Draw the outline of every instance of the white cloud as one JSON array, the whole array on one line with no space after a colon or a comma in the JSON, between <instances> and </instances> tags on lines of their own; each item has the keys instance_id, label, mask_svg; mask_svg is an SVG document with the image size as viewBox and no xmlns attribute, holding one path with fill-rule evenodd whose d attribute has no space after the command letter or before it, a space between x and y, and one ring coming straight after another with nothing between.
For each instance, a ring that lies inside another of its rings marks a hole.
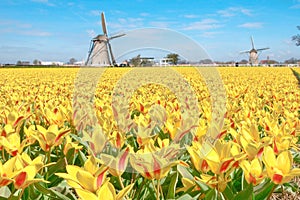
<instances>
[{"instance_id":1,"label":"white cloud","mask_svg":"<svg viewBox=\"0 0 300 200\"><path fill-rule=\"evenodd\" d=\"M22 28L29 29L27 28L32 28L32 26L33 25L29 24L23 23L25 24L19 24L19 27Z\"/></svg>"},{"instance_id":2,"label":"white cloud","mask_svg":"<svg viewBox=\"0 0 300 200\"><path fill-rule=\"evenodd\" d=\"M219 21L212 19L203 19L203 20L196 22L191 23L188 25L184 27L183 26L183 30L209 30L218 28L224 26L220 24Z\"/></svg>"},{"instance_id":3,"label":"white cloud","mask_svg":"<svg viewBox=\"0 0 300 200\"><path fill-rule=\"evenodd\" d=\"M33 2L40 3L50 6L55 6L55 4L51 3L47 0L30 0Z\"/></svg>"},{"instance_id":4,"label":"white cloud","mask_svg":"<svg viewBox=\"0 0 300 200\"><path fill-rule=\"evenodd\" d=\"M120 18L116 20L118 22L107 22L107 26L109 30L110 32L110 30L114 32L118 31L122 31L130 29L140 28L144 26L144 22L143 24L144 19L142 18Z\"/></svg>"},{"instance_id":5,"label":"white cloud","mask_svg":"<svg viewBox=\"0 0 300 200\"><path fill-rule=\"evenodd\" d=\"M235 15L241 14L245 15L250 16L252 15L252 11L251 10L240 7L232 7L222 10L217 11L217 15L218 14L222 17L230 17L237 16Z\"/></svg>"},{"instance_id":6,"label":"white cloud","mask_svg":"<svg viewBox=\"0 0 300 200\"><path fill-rule=\"evenodd\" d=\"M102 11L96 10L91 10L90 13L92 16L100 16L101 12Z\"/></svg>"},{"instance_id":7,"label":"white cloud","mask_svg":"<svg viewBox=\"0 0 300 200\"><path fill-rule=\"evenodd\" d=\"M32 24L25 23L20 21L8 20L3 20L1 21L0 22L0 26L5 25L5 28L0 29L0 32L5 33L14 33L19 35L36 36L42 37L46 36L50 36L51 34L50 32L42 31L34 29L33 28Z\"/></svg>"},{"instance_id":8,"label":"white cloud","mask_svg":"<svg viewBox=\"0 0 300 200\"><path fill-rule=\"evenodd\" d=\"M10 27L23 28L30 28L33 26L30 24L19 21L13 20L0 20L0 26L6 26L6 29L9 25Z\"/></svg>"},{"instance_id":9,"label":"white cloud","mask_svg":"<svg viewBox=\"0 0 300 200\"><path fill-rule=\"evenodd\" d=\"M0 20L0 26L4 25L8 25L12 23L12 21L10 20Z\"/></svg>"},{"instance_id":10,"label":"white cloud","mask_svg":"<svg viewBox=\"0 0 300 200\"><path fill-rule=\"evenodd\" d=\"M259 22L248 22L250 23L245 23L238 26L238 27L247 28L262 28L263 24Z\"/></svg>"},{"instance_id":11,"label":"white cloud","mask_svg":"<svg viewBox=\"0 0 300 200\"><path fill-rule=\"evenodd\" d=\"M151 26L161 28L169 28L171 24L171 22L161 21L154 21L149 23L150 25Z\"/></svg>"},{"instance_id":12,"label":"white cloud","mask_svg":"<svg viewBox=\"0 0 300 200\"><path fill-rule=\"evenodd\" d=\"M151 15L149 13L143 12L139 14L141 15L139 16L145 17Z\"/></svg>"},{"instance_id":13,"label":"white cloud","mask_svg":"<svg viewBox=\"0 0 300 200\"><path fill-rule=\"evenodd\" d=\"M43 31L34 30L31 30L27 31L23 31L18 33L22 35L32 36L45 37L53 35L49 32Z\"/></svg>"},{"instance_id":14,"label":"white cloud","mask_svg":"<svg viewBox=\"0 0 300 200\"><path fill-rule=\"evenodd\" d=\"M232 17L236 15L237 14L232 11L226 10L220 10L216 12L218 13L218 14L223 17Z\"/></svg>"},{"instance_id":15,"label":"white cloud","mask_svg":"<svg viewBox=\"0 0 300 200\"><path fill-rule=\"evenodd\" d=\"M33 2L44 3L48 3L48 0L30 0Z\"/></svg>"},{"instance_id":16,"label":"white cloud","mask_svg":"<svg viewBox=\"0 0 300 200\"><path fill-rule=\"evenodd\" d=\"M89 37L92 38L96 37L97 34L96 34L95 30L92 29L90 30L85 31L87 32Z\"/></svg>"},{"instance_id":17,"label":"white cloud","mask_svg":"<svg viewBox=\"0 0 300 200\"><path fill-rule=\"evenodd\" d=\"M248 9L243 9L243 8L239 11L245 15L250 16L252 15L252 11Z\"/></svg>"},{"instance_id":18,"label":"white cloud","mask_svg":"<svg viewBox=\"0 0 300 200\"><path fill-rule=\"evenodd\" d=\"M185 18L191 19L198 18L200 16L192 14L189 14L187 15L182 16Z\"/></svg>"},{"instance_id":19,"label":"white cloud","mask_svg":"<svg viewBox=\"0 0 300 200\"><path fill-rule=\"evenodd\" d=\"M296 3L298 4L295 4L289 8L293 9L300 9L300 3Z\"/></svg>"},{"instance_id":20,"label":"white cloud","mask_svg":"<svg viewBox=\"0 0 300 200\"><path fill-rule=\"evenodd\" d=\"M217 35L221 33L222 32L216 32L210 31L212 32L205 32L201 34L201 37L209 38L213 38Z\"/></svg>"},{"instance_id":21,"label":"white cloud","mask_svg":"<svg viewBox=\"0 0 300 200\"><path fill-rule=\"evenodd\" d=\"M292 9L300 9L300 0L293 0L293 5L288 8Z\"/></svg>"}]
</instances>

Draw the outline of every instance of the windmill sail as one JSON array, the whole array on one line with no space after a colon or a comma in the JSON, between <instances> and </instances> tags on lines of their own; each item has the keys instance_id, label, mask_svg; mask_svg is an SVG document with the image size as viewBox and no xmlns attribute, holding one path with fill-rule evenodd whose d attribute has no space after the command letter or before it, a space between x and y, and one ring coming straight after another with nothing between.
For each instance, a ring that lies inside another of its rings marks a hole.
<instances>
[{"instance_id":1,"label":"windmill sail","mask_svg":"<svg viewBox=\"0 0 300 200\"><path fill-rule=\"evenodd\" d=\"M120 34L113 36L108 39L110 40L120 37L124 36L126 34Z\"/></svg>"},{"instance_id":2,"label":"windmill sail","mask_svg":"<svg viewBox=\"0 0 300 200\"><path fill-rule=\"evenodd\" d=\"M267 47L266 48L262 48L256 50L258 51L261 51L266 50L271 48Z\"/></svg>"},{"instance_id":3,"label":"windmill sail","mask_svg":"<svg viewBox=\"0 0 300 200\"><path fill-rule=\"evenodd\" d=\"M102 11L101 16L102 28L104 35L108 36L107 35L107 31L105 19L104 13Z\"/></svg>"},{"instance_id":4,"label":"windmill sail","mask_svg":"<svg viewBox=\"0 0 300 200\"><path fill-rule=\"evenodd\" d=\"M252 49L255 49L254 44L253 37L251 36Z\"/></svg>"}]
</instances>

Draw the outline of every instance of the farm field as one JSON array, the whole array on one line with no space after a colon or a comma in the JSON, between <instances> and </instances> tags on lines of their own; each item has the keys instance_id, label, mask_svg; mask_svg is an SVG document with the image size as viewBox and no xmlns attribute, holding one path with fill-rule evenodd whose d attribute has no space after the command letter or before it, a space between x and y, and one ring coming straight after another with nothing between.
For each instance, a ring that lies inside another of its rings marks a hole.
<instances>
[{"instance_id":1,"label":"farm field","mask_svg":"<svg viewBox=\"0 0 300 200\"><path fill-rule=\"evenodd\" d=\"M0 199L158 199L295 199L299 193L300 158L299 149L300 119L300 93L298 81L290 68L253 67L225 68L216 68L207 81L197 68L187 67L175 67L171 69L162 68L133 69L129 68L88 69L84 70L76 68L48 68L0 69L1 78L0 83L0 134ZM214 115L214 109L224 117ZM300 69L294 68L296 72L300 73Z\"/></svg>"}]
</instances>

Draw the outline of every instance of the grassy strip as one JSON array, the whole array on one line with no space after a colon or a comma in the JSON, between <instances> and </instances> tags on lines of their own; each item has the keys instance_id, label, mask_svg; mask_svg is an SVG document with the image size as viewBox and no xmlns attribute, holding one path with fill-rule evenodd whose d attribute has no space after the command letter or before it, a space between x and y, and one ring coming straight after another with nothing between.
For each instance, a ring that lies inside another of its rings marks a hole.
<instances>
[{"instance_id":1,"label":"grassy strip","mask_svg":"<svg viewBox=\"0 0 300 200\"><path fill-rule=\"evenodd\" d=\"M291 68L292 71L294 75L298 81L298 87L300 87L300 74L298 72Z\"/></svg>"}]
</instances>

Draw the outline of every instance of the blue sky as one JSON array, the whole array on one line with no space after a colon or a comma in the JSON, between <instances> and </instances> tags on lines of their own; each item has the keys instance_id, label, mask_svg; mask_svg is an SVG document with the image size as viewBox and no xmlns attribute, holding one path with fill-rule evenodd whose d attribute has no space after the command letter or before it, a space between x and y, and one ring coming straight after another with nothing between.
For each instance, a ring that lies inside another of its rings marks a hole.
<instances>
[{"instance_id":1,"label":"blue sky","mask_svg":"<svg viewBox=\"0 0 300 200\"><path fill-rule=\"evenodd\" d=\"M251 50L250 36L253 36L256 48L270 47L270 50L265 51L260 54L260 59L266 59L268 55L273 60L283 61L292 57L300 59L300 47L296 47L290 38L300 32L295 26L300 25L300 0L253 0L249 1L233 0L222 1L218 0L205 1L201 0L174 0L170 1L164 0L157 1L133 0L129 1L123 0L118 1L106 0L91 0L87 1L79 0L70 1L60 0L0 0L0 63L15 63L19 60L33 61L35 59L46 61L60 61L67 62L72 56L78 60L86 59L90 41L93 36L102 33L100 25L100 12L105 12L106 20L109 34L125 33L136 29L153 27L174 31L179 34L183 34L200 45L214 61L223 61L248 59L247 54L238 54L243 50ZM122 38L112 41L114 49L117 53L118 43ZM170 40L170 42L177 42L180 46L182 41ZM147 33L143 39L147 40Z\"/></svg>"}]
</instances>

